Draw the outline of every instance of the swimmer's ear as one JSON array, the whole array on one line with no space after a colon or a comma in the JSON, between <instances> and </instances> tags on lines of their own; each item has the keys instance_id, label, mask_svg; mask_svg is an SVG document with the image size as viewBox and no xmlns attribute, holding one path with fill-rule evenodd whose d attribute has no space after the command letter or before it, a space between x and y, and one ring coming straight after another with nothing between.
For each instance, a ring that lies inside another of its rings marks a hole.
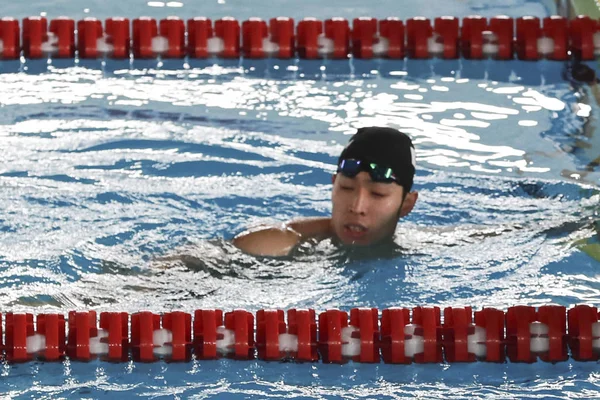
<instances>
[{"instance_id":1,"label":"swimmer's ear","mask_svg":"<svg viewBox=\"0 0 600 400\"><path fill-rule=\"evenodd\" d=\"M337 176L337 174L333 174L332 177L332 181L331 179L332 184L334 184Z\"/></svg>"},{"instance_id":2,"label":"swimmer's ear","mask_svg":"<svg viewBox=\"0 0 600 400\"><path fill-rule=\"evenodd\" d=\"M410 213L414 207L416 202L417 202L418 196L418 192L414 191L407 194L400 209L399 217L404 217Z\"/></svg>"}]
</instances>

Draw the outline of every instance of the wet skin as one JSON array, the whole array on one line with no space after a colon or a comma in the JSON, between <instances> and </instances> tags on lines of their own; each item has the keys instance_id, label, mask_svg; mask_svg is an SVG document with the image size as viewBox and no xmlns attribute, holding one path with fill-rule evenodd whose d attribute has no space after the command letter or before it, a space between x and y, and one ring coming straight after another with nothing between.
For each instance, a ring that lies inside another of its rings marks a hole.
<instances>
[{"instance_id":1,"label":"wet skin","mask_svg":"<svg viewBox=\"0 0 600 400\"><path fill-rule=\"evenodd\" d=\"M380 183L372 181L369 173L361 172L352 178L339 174L332 176L333 189L332 194L332 217L305 218L289 222L278 226L261 226L237 235L233 240L234 245L249 254L265 256L286 256L301 242L311 239L319 241L329 237L344 245L365 246L392 240L399 218L406 216L413 208L418 197L418 192L411 192L405 195L402 187L395 183Z\"/></svg>"},{"instance_id":2,"label":"wet skin","mask_svg":"<svg viewBox=\"0 0 600 400\"><path fill-rule=\"evenodd\" d=\"M332 234L345 244L352 245L367 245L383 241L392 237L395 231L398 219L408 214L413 208L418 196L417 192L411 192L404 196L404 188L395 183L382 183L372 181L370 175L366 172L361 172L352 178L339 174L333 176L332 181L333 185L332 198L332 215L330 223Z\"/></svg>"}]
</instances>

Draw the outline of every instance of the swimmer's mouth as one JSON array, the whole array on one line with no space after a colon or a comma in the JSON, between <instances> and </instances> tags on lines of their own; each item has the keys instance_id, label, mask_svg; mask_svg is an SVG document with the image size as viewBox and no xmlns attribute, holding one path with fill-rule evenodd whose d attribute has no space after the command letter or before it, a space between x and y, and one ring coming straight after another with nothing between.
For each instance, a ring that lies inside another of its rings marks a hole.
<instances>
[{"instance_id":1,"label":"swimmer's mouth","mask_svg":"<svg viewBox=\"0 0 600 400\"><path fill-rule=\"evenodd\" d=\"M345 232L350 236L354 238L359 238L363 236L367 233L368 229L362 225L358 224L345 224L344 227Z\"/></svg>"}]
</instances>

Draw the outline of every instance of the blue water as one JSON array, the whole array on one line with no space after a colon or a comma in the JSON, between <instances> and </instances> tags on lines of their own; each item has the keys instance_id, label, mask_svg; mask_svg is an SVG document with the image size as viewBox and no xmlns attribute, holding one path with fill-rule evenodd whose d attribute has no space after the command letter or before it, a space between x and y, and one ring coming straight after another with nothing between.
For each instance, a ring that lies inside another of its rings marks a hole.
<instances>
[{"instance_id":1,"label":"blue water","mask_svg":"<svg viewBox=\"0 0 600 400\"><path fill-rule=\"evenodd\" d=\"M199 308L246 309L308 307L316 309L431 305L509 308L514 305L600 304L599 262L585 252L597 245L599 171L590 164L600 154L593 117L599 113L590 89L564 79L565 65L553 62L433 61L219 61L109 63L54 61L0 62L0 303L2 312L137 311L195 310ZM391 398L414 397L453 398L584 398L599 397L597 363L530 364L334 365L221 360L154 364L90 362L4 364L0 370L0 392L9 397L46 398L148 397L153 398ZM399 224L396 241L404 250L367 257L338 250L328 242L301 248L292 259L255 258L239 253L227 240L251 225L285 221L293 217L329 215L331 177L338 154L356 127L372 124L395 126L411 134L417 147L416 189L421 193L415 211ZM220 1L203 4L106 1L3 4L2 14L20 17L46 12L49 18L62 14L74 17L206 15L214 18L229 14L241 19L251 16L387 16L497 14L546 16L553 13L552 2L491 2L468 1L421 3L308 2Z\"/></svg>"}]
</instances>

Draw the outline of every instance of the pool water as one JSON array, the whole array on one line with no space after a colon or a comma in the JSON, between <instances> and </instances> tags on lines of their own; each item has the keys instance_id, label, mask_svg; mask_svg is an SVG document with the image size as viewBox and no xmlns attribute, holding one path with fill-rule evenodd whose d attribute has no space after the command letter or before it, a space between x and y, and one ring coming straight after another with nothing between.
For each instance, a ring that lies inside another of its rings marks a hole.
<instances>
[{"instance_id":1,"label":"pool water","mask_svg":"<svg viewBox=\"0 0 600 400\"><path fill-rule=\"evenodd\" d=\"M283 61L279 60L98 62L46 61L0 62L0 301L2 312L63 313L74 310L167 312L171 310L293 308L412 307L418 305L492 307L598 304L600 292L597 228L600 174L592 164L600 149L592 118L599 113L590 88L571 81L562 62L426 61ZM599 380L596 363L519 364L337 365L222 360L185 363L130 363L82 362L4 364L0 370L0 392L9 397L48 397L301 398L491 398L597 397ZM237 251L228 240L250 226L330 213L331 176L339 153L357 126L391 125L411 134L417 149L417 207L397 228L397 250L375 253L341 250L327 241L301 247L292 258L254 258ZM64 13L75 18L150 15L159 19L167 15L219 17L228 13L241 20L253 16L329 17L443 15L551 15L553 2L438 2L426 6L415 3L400 9L390 0L369 8L359 1L346 1L342 7L317 3L220 1L200 6L180 2L110 2L15 3L3 7L3 13L20 18L46 11L50 18Z\"/></svg>"}]
</instances>

